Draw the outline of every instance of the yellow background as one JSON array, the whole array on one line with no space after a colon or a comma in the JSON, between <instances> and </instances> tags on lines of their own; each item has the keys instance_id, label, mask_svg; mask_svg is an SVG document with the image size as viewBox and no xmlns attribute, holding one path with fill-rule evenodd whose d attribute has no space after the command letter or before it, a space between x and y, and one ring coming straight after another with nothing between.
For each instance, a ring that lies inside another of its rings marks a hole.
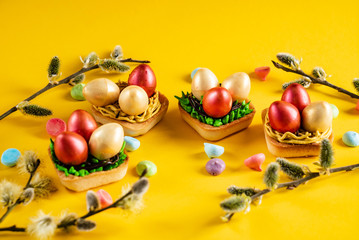
<instances>
[{"instance_id":1,"label":"yellow background","mask_svg":"<svg viewBox=\"0 0 359 240\"><path fill-rule=\"evenodd\" d=\"M164 93L170 100L169 110L163 121L147 134L138 138L141 142L140 150L130 153L129 174L120 182L102 187L115 197L119 195L123 186L137 179L134 169L139 160L152 160L158 167L158 174L150 178L151 186L145 197L146 208L138 215L123 216L120 210L114 209L90 218L97 222L97 228L91 232L77 232L67 235L59 234L53 239L60 239L65 236L69 239L209 239L262 239L266 238L315 239L356 239L359 232L358 224L359 178L358 172L341 173L315 180L293 191L281 190L266 195L261 206L255 207L246 215L236 214L230 223L222 223L220 217L223 213L219 206L220 201L227 197L226 188L230 185L264 187L261 173L247 169L243 163L244 159L254 154L262 152L266 155L265 167L276 158L267 151L259 112L281 97L281 84L298 77L273 68L270 61L279 52L289 52L303 59L302 68L308 72L317 65L324 67L327 73L334 75L330 81L354 92L351 82L354 77L359 77L359 18L357 1L165 1L10 1L1 0L0 5L0 91L1 101L0 112L4 112L45 85L47 81L47 66L52 56L57 55L61 59L63 76L67 76L82 67L79 57L95 51L102 57L107 57L115 45L120 44L124 48L125 57L150 60L158 82L158 90ZM216 143L226 148L222 158L226 162L227 168L220 176L214 177L206 173L204 166L208 160L203 149L204 140L180 118L175 98L182 90L190 91L190 72L197 67L207 67L215 73L220 81L235 72L253 72L254 68L266 65L271 66L271 72L266 83L253 77L250 98L258 111L250 128ZM17 112L0 121L0 153L11 147L23 151L31 149L37 151L43 161L42 171L54 177L59 190L48 199L37 201L26 207L19 206L0 226L8 226L15 223L24 227L39 209L58 217L64 208L82 215L86 212L85 193L72 193L60 185L47 153L49 141L45 129L48 118L25 117ZM359 113L355 109L356 101L324 86L314 86L308 91L313 101L324 100L337 105L340 110L339 117L334 120L336 165L341 166L358 163L358 148L348 148L341 142L341 135L350 130L359 132L358 121ZM60 86L38 97L32 102L52 108L55 117L67 120L71 112L79 108L89 110L91 106L86 102L75 102L70 95L70 86ZM28 177L18 175L17 170L0 165L0 176L24 184ZM87 81L104 75L114 81L127 80L128 74L106 74L98 71L87 74ZM2 239L25 239L24 234L0 233ZM302 158L295 161L314 167L311 163L317 158ZM280 181L289 181L283 176Z\"/></svg>"}]
</instances>

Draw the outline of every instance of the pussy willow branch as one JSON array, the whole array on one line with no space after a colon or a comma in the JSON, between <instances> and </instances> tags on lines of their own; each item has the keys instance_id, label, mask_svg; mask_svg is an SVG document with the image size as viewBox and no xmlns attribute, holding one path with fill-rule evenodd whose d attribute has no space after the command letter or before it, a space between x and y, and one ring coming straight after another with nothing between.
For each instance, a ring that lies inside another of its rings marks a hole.
<instances>
[{"instance_id":1,"label":"pussy willow branch","mask_svg":"<svg viewBox=\"0 0 359 240\"><path fill-rule=\"evenodd\" d=\"M276 189L285 188L289 189L293 189L304 183L308 182L310 180L321 176L322 175L318 172L310 172L307 176L301 179L284 183L282 183L278 184ZM355 168L359 168L359 164L353 164L355 165L350 165L342 167L334 168L329 169L329 173L333 173L345 171L351 171L357 169ZM271 192L271 190L267 188L258 192L252 196L251 197L251 202L252 202L259 197ZM229 222L232 217L233 217L234 213L228 213L226 216Z\"/></svg>"},{"instance_id":2,"label":"pussy willow branch","mask_svg":"<svg viewBox=\"0 0 359 240\"><path fill-rule=\"evenodd\" d=\"M82 68L82 69L67 77L61 80L56 84L49 83L44 87L40 90L29 97L23 100L24 101L30 101L32 100L41 94L57 86L64 84L69 84L70 80L83 73L99 68L99 64L97 64L93 66L88 68ZM131 58L126 58L128 59L122 59L118 61L122 62L126 62L145 63L150 63L150 61L144 60L135 60ZM6 112L0 116L0 120L4 119L4 118L18 110L16 106L14 106Z\"/></svg>"},{"instance_id":3,"label":"pussy willow branch","mask_svg":"<svg viewBox=\"0 0 359 240\"><path fill-rule=\"evenodd\" d=\"M20 200L20 197L19 197L14 204L8 207L6 211L0 219L0 223L4 220L13 209L18 205L22 203ZM29 178L23 190L26 190L29 186L34 175L38 168L40 164L40 160L38 159L37 158L34 169L30 174Z\"/></svg>"},{"instance_id":4,"label":"pussy willow branch","mask_svg":"<svg viewBox=\"0 0 359 240\"><path fill-rule=\"evenodd\" d=\"M331 83L326 80L319 79L311 76L305 73L301 70L294 70L290 68L288 68L278 63L278 62L273 61L271 62L275 65L274 66L287 72L295 73L296 74L306 77L310 79L312 83L317 84L321 84L327 86L336 90L339 92L349 95L352 98L359 99L359 95L353 93L335 85Z\"/></svg>"}]
</instances>

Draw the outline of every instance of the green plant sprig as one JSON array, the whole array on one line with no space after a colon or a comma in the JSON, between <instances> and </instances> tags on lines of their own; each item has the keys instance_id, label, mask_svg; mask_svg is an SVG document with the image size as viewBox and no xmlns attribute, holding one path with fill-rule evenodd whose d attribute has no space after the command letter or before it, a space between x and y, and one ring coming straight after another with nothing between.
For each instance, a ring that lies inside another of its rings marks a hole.
<instances>
[{"instance_id":1,"label":"green plant sprig","mask_svg":"<svg viewBox=\"0 0 359 240\"><path fill-rule=\"evenodd\" d=\"M88 59L88 62L84 62L83 68L78 71L59 81L56 80L62 75L59 72L59 60L56 56L51 60L48 71L48 75L49 83L44 87L29 97L25 99L18 105L11 108L0 116L0 120L4 119L4 118L18 110L23 110L18 106L22 103L27 103L34 99L41 94L51 89L60 85L67 84L71 84L73 79L83 74L92 70L100 68L105 72L114 71L121 72L128 71L129 67L125 65L121 64L122 63L132 62L133 63L151 63L147 60L136 60L131 58L121 59L118 58L114 59L103 59L105 60L98 59L96 53L90 53L90 55L84 60ZM53 113L49 110L36 105L31 105L40 111L40 113L45 112L48 116ZM38 116L45 116L47 115L38 114ZM34 114L28 113L32 115L37 115L36 113ZM26 115L26 111L21 111L24 112ZM114 51L117 51L116 47ZM118 66L115 65L118 64Z\"/></svg>"},{"instance_id":2,"label":"green plant sprig","mask_svg":"<svg viewBox=\"0 0 359 240\"><path fill-rule=\"evenodd\" d=\"M298 84L299 83L308 87L311 83L324 85L331 88L336 90L349 96L352 98L359 99L359 95L358 95L340 87L333 84L326 80L327 76L323 69L319 67L314 68L311 75L307 74L299 68L301 62L291 55L287 53L277 53L277 59L286 66L284 66L277 62L272 60L272 62L276 68L280 69L284 71L294 73L303 76L306 80L298 80ZM356 88L355 80L354 83L354 87ZM288 85L287 83L283 85Z\"/></svg>"},{"instance_id":3,"label":"green plant sprig","mask_svg":"<svg viewBox=\"0 0 359 240\"><path fill-rule=\"evenodd\" d=\"M359 168L359 163L351 165L341 167L333 168L329 168L334 164L333 159L333 151L326 155L322 153L327 152L331 146L328 140L324 139L321 144L321 155L319 161L315 164L320 166L319 171L313 172L310 171L307 166L301 166L301 167L305 173L301 178L296 180L283 183L276 183L274 188L270 186L274 185L272 182L268 183L266 181L267 188L260 190L256 189L254 194L247 195L240 189L249 189L247 188L242 188L231 186L228 190L229 193L235 195L238 200L236 201L239 203L243 202L242 198L249 198L249 202L248 205L257 201L261 201L262 196L273 191L283 188L290 190L292 190L303 184L304 184L313 179L320 177L324 175L328 175L332 173L342 172L346 172L354 170ZM234 204L233 197L223 200L221 204L222 209L226 211L226 214L222 217L222 221L229 222L236 212L242 212L244 208L240 208ZM286 160L285 161L285 168L279 163L284 160L281 158L277 158L277 164L281 165L281 170L291 178L294 178L293 172L298 172L298 164L292 163ZM265 173L265 182L267 178L272 179L274 178L278 179L279 175L272 170L268 171L271 165L276 163L271 163L268 167ZM230 207L233 206L233 209L223 207L223 203L225 206L227 201L231 203ZM294 171L285 171L290 168ZM237 190L233 192L233 188L237 188ZM275 174L269 177L268 174ZM241 193L237 195L237 193Z\"/></svg>"}]
</instances>

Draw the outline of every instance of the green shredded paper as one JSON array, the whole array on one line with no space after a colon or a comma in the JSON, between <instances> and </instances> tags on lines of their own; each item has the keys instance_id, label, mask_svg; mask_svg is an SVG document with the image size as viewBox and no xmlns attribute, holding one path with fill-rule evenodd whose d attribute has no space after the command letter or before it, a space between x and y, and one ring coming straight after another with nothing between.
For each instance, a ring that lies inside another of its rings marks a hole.
<instances>
[{"instance_id":1,"label":"green shredded paper","mask_svg":"<svg viewBox=\"0 0 359 240\"><path fill-rule=\"evenodd\" d=\"M203 111L200 114L199 111L203 110L202 104L202 101L199 102L200 106L197 110L191 103L190 98L193 98L192 102L199 101L191 94L182 92L182 97L175 96L178 100L182 108L194 118L199 120L200 122L216 127L230 123L247 115L254 111L248 107L250 102L247 103L244 101L239 104L237 100L233 104L232 109L235 108L235 109L230 111L228 114L221 118L213 118L206 115Z\"/></svg>"}]
</instances>

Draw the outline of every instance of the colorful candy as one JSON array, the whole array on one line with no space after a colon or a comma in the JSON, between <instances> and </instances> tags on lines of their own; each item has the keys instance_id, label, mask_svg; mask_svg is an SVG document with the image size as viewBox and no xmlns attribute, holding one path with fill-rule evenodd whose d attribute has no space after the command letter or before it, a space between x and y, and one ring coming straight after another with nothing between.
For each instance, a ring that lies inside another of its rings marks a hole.
<instances>
[{"instance_id":1,"label":"colorful candy","mask_svg":"<svg viewBox=\"0 0 359 240\"><path fill-rule=\"evenodd\" d=\"M57 137L60 133L64 132L67 129L65 121L61 120L63 119L55 118L51 118L53 119L48 120L46 126L46 130L49 135L53 138Z\"/></svg>"},{"instance_id":2,"label":"colorful candy","mask_svg":"<svg viewBox=\"0 0 359 240\"><path fill-rule=\"evenodd\" d=\"M359 134L353 131L349 131L347 132L343 135L342 140L347 146L354 147L359 146Z\"/></svg>"},{"instance_id":3,"label":"colorful candy","mask_svg":"<svg viewBox=\"0 0 359 240\"><path fill-rule=\"evenodd\" d=\"M224 147L217 145L208 143L204 143L204 148L205 152L209 158L216 158L220 156L224 153Z\"/></svg>"},{"instance_id":4,"label":"colorful candy","mask_svg":"<svg viewBox=\"0 0 359 240\"><path fill-rule=\"evenodd\" d=\"M72 87L71 92L70 92L73 99L80 101L84 101L85 99L85 97L83 95L83 89L85 86L85 84L81 83L79 84L78 84Z\"/></svg>"},{"instance_id":5,"label":"colorful candy","mask_svg":"<svg viewBox=\"0 0 359 240\"><path fill-rule=\"evenodd\" d=\"M1 163L8 167L12 167L16 165L18 161L21 156L21 155L20 151L14 148L10 148L6 150L5 150L2 155L1 158Z\"/></svg>"},{"instance_id":6,"label":"colorful candy","mask_svg":"<svg viewBox=\"0 0 359 240\"><path fill-rule=\"evenodd\" d=\"M144 170L147 169L146 177L150 177L156 174L157 172L157 167L153 162L146 160L138 163L136 167L136 171L139 176L141 176Z\"/></svg>"},{"instance_id":7,"label":"colorful candy","mask_svg":"<svg viewBox=\"0 0 359 240\"><path fill-rule=\"evenodd\" d=\"M224 161L218 158L213 158L209 160L206 165L206 169L208 173L214 176L216 176L220 174L224 171L226 166L225 165Z\"/></svg>"},{"instance_id":8,"label":"colorful candy","mask_svg":"<svg viewBox=\"0 0 359 240\"><path fill-rule=\"evenodd\" d=\"M262 165L265 160L265 155L262 153L258 153L260 154L256 154L248 158L244 161L244 164L251 169L258 171L262 171L261 165Z\"/></svg>"},{"instance_id":9,"label":"colorful candy","mask_svg":"<svg viewBox=\"0 0 359 240\"><path fill-rule=\"evenodd\" d=\"M267 76L268 75L270 71L270 67L268 66L262 66L264 67L259 67L255 69L255 74L263 81L265 81Z\"/></svg>"},{"instance_id":10,"label":"colorful candy","mask_svg":"<svg viewBox=\"0 0 359 240\"><path fill-rule=\"evenodd\" d=\"M96 193L100 201L101 207L102 208L103 208L107 207L113 203L113 200L110 194L106 191L102 189L101 189L96 192Z\"/></svg>"},{"instance_id":11,"label":"colorful candy","mask_svg":"<svg viewBox=\"0 0 359 240\"><path fill-rule=\"evenodd\" d=\"M140 141L135 138L129 136L125 136L124 139L125 143L126 141L125 149L128 151L133 151L137 150L140 146Z\"/></svg>"},{"instance_id":12,"label":"colorful candy","mask_svg":"<svg viewBox=\"0 0 359 240\"><path fill-rule=\"evenodd\" d=\"M337 118L339 114L339 110L334 104L330 104L331 108L332 108L333 118Z\"/></svg>"},{"instance_id":13,"label":"colorful candy","mask_svg":"<svg viewBox=\"0 0 359 240\"><path fill-rule=\"evenodd\" d=\"M202 68L199 67L195 69L191 72L191 78L192 80L196 72L200 69Z\"/></svg>"}]
</instances>

